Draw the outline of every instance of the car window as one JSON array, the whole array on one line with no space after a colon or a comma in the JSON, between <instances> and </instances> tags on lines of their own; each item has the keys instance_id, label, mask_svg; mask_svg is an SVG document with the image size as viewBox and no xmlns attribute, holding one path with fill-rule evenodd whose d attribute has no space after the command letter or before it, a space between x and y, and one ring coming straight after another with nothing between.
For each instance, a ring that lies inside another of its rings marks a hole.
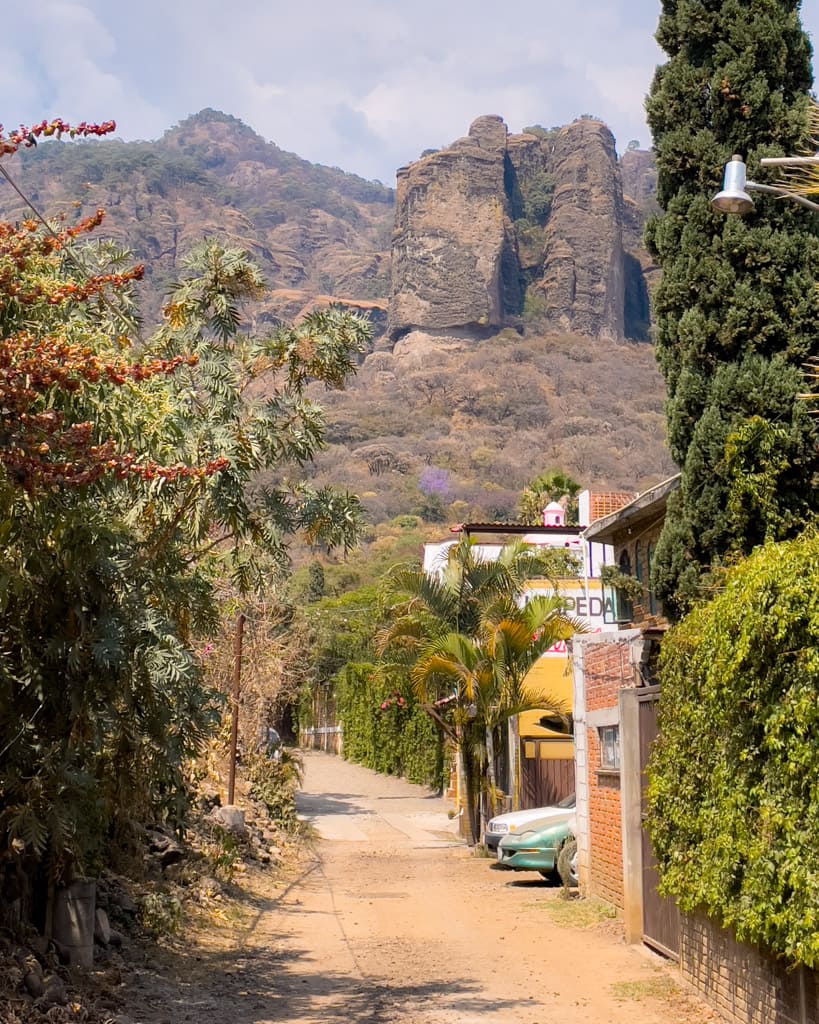
<instances>
[{"instance_id":1,"label":"car window","mask_svg":"<svg viewBox=\"0 0 819 1024\"><path fill-rule=\"evenodd\" d=\"M573 793L562 800L558 802L556 806L563 809L570 808L574 807L576 803L576 795Z\"/></svg>"}]
</instances>

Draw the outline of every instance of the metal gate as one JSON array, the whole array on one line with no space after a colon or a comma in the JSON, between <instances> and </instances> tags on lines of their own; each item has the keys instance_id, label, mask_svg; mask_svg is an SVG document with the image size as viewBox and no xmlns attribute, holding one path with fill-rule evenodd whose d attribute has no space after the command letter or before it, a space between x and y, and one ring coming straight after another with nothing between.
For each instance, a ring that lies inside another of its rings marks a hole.
<instances>
[{"instance_id":1,"label":"metal gate","mask_svg":"<svg viewBox=\"0 0 819 1024\"><path fill-rule=\"evenodd\" d=\"M643 938L644 942L666 955L675 959L679 958L679 911L672 898L660 896L656 890L659 878L656 868L656 862L644 823L641 832L643 874L642 878L643 928ZM645 822L647 781L645 771L648 761L651 744L658 734L657 711L660 696L659 687L651 687L638 695L641 786L641 809L643 822Z\"/></svg>"},{"instance_id":2,"label":"metal gate","mask_svg":"<svg viewBox=\"0 0 819 1024\"><path fill-rule=\"evenodd\" d=\"M520 775L521 793L521 809L551 806L575 791L575 766L574 759L560 758L551 758L544 756L548 750L549 740L521 739L521 771Z\"/></svg>"}]
</instances>

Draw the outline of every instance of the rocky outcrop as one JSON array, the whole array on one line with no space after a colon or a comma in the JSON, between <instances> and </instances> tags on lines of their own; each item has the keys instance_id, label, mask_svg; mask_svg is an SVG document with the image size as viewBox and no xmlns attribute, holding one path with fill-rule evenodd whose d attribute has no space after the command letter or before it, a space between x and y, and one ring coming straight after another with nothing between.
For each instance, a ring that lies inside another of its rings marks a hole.
<instances>
[{"instance_id":1,"label":"rocky outcrop","mask_svg":"<svg viewBox=\"0 0 819 1024\"><path fill-rule=\"evenodd\" d=\"M621 174L612 134L602 122L583 118L561 129L510 135L499 117L481 117L472 124L467 137L398 171L396 218L392 244L392 283L387 332L392 343L408 335L478 337L488 330L520 325L524 318L535 319L548 327L603 338L634 336L628 316L631 308L640 311L639 337L647 332L639 297L645 291L640 262L624 244L624 224L628 222L630 243L641 212L635 203L624 205ZM645 188L646 172L632 159L635 181Z\"/></svg>"},{"instance_id":2,"label":"rocky outcrop","mask_svg":"<svg viewBox=\"0 0 819 1024\"><path fill-rule=\"evenodd\" d=\"M389 319L389 332L395 340L414 328L433 331L451 328L498 328L505 322L503 280L504 251L509 243L504 177L507 129L500 117L486 116L477 119L471 126L467 137L442 150L397 171L396 225L392 241L392 288Z\"/></svg>"},{"instance_id":3,"label":"rocky outcrop","mask_svg":"<svg viewBox=\"0 0 819 1024\"><path fill-rule=\"evenodd\" d=\"M657 171L652 151L635 149L625 152L620 160L620 165L624 195L630 198L642 209L658 209L656 202Z\"/></svg>"},{"instance_id":4,"label":"rocky outcrop","mask_svg":"<svg viewBox=\"0 0 819 1024\"><path fill-rule=\"evenodd\" d=\"M543 300L543 319L554 327L586 335L617 339L624 337L624 279L622 229L623 198L613 135L602 122L583 119L562 128L556 136L550 162L555 188L551 213L546 226L542 275L534 287Z\"/></svg>"},{"instance_id":5,"label":"rocky outcrop","mask_svg":"<svg viewBox=\"0 0 819 1024\"><path fill-rule=\"evenodd\" d=\"M625 328L627 337L645 342L650 339L650 314L649 295L660 274L660 269L643 245L642 237L646 216L659 209L656 199L657 172L653 152L644 150L629 150L620 158L620 165L624 196L623 231L625 282Z\"/></svg>"}]
</instances>

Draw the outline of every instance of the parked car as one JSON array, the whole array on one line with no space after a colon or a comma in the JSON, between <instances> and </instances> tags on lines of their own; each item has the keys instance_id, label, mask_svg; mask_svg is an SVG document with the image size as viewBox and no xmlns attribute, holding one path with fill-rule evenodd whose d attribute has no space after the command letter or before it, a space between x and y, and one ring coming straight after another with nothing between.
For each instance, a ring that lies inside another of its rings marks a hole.
<instances>
[{"instance_id":1,"label":"parked car","mask_svg":"<svg viewBox=\"0 0 819 1024\"><path fill-rule=\"evenodd\" d=\"M558 855L557 867L558 875L564 884L572 886L578 886L578 872L577 861L578 857L577 844L576 817L572 816L567 824L569 836Z\"/></svg>"},{"instance_id":2,"label":"parked car","mask_svg":"<svg viewBox=\"0 0 819 1024\"><path fill-rule=\"evenodd\" d=\"M536 871L546 878L558 878L558 860L564 848L569 849L568 843L576 845L570 827L574 822L574 806L560 810L544 822L533 822L503 837L498 845L497 856L498 866L513 870ZM568 884L576 884L576 858L563 857L561 863L568 876Z\"/></svg>"},{"instance_id":3,"label":"parked car","mask_svg":"<svg viewBox=\"0 0 819 1024\"><path fill-rule=\"evenodd\" d=\"M571 794L555 805L506 813L492 818L487 824L484 836L484 843L486 848L491 854L496 855L499 843L504 836L519 833L524 829L530 830L540 828L556 817L565 816L566 810L575 808L575 794Z\"/></svg>"}]
</instances>

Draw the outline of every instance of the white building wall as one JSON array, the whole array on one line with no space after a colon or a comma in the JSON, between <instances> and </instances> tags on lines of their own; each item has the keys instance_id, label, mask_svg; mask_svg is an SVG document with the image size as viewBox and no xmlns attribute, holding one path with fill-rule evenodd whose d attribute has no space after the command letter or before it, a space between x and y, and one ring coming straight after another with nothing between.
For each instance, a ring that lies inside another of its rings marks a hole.
<instances>
[{"instance_id":1,"label":"white building wall","mask_svg":"<svg viewBox=\"0 0 819 1024\"><path fill-rule=\"evenodd\" d=\"M601 566L613 562L613 550L610 546L584 540L575 533L555 531L552 535L528 534L520 538L526 543L536 547L565 548L581 558L580 576L586 578L599 578ZM449 540L424 544L423 571L431 575L438 574L445 566L449 550L458 540ZM504 544L490 543L475 544L475 550L479 557L486 561L492 561L497 558Z\"/></svg>"},{"instance_id":2,"label":"white building wall","mask_svg":"<svg viewBox=\"0 0 819 1024\"><path fill-rule=\"evenodd\" d=\"M578 847L578 874L580 885L584 890L588 887L590 875L590 824L588 770L588 750L586 726L585 680L583 663L584 659L584 645L577 642L577 637L571 641L572 647L574 743L575 755L576 825L576 836Z\"/></svg>"}]
</instances>

